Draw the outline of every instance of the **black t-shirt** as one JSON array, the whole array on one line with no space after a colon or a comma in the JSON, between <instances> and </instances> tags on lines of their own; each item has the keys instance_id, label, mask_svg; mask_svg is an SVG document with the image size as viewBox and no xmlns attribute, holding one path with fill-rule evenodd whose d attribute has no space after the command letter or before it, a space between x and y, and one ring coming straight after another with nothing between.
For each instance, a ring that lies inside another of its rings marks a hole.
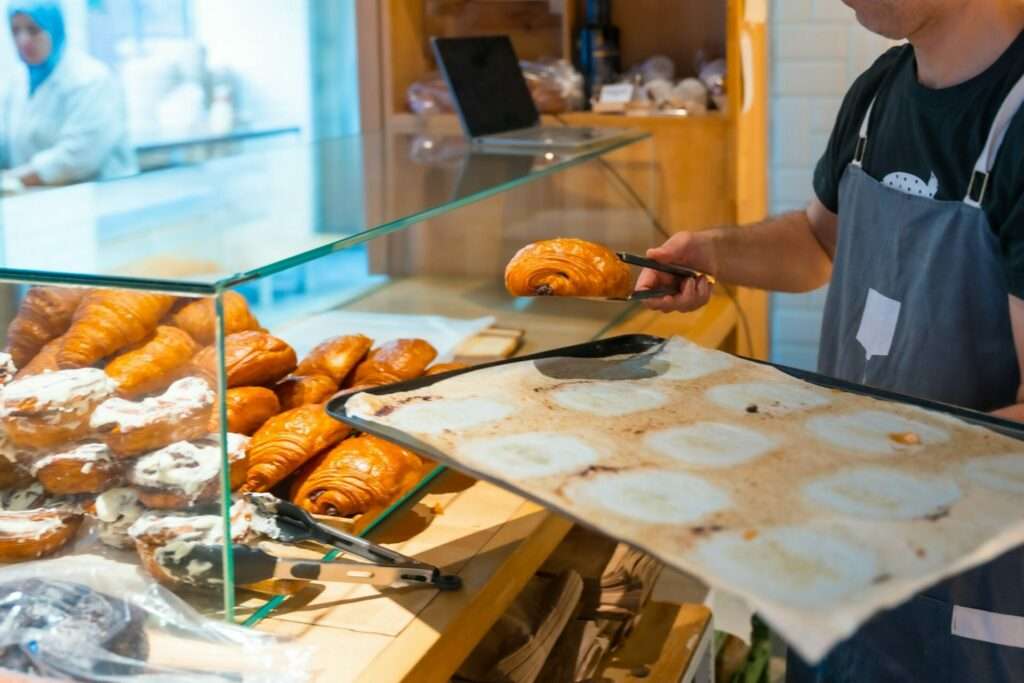
<instances>
[{"instance_id":1,"label":"black t-shirt","mask_svg":"<svg viewBox=\"0 0 1024 683\"><path fill-rule=\"evenodd\" d=\"M825 152L817 164L814 175L814 189L820 201L833 212L840 212L838 189L841 176L853 157L861 123L873 96L878 96L870 118L863 168L872 177L898 189L942 200L961 200L965 197L975 164L983 148L997 112L1010 90L1024 74L1024 33L1020 34L998 60L984 72L962 84L942 89L930 89L917 82L915 53L909 44L891 48L856 80L844 99ZM1012 121L993 166L982 205L990 225L999 238L1008 291L1024 299L1024 113L1019 111Z\"/></svg>"}]
</instances>

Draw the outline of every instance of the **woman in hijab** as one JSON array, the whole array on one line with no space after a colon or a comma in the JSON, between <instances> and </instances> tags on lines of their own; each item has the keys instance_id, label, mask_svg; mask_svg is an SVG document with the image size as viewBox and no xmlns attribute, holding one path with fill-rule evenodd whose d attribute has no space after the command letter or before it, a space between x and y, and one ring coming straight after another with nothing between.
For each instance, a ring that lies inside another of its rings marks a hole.
<instances>
[{"instance_id":1,"label":"woman in hijab","mask_svg":"<svg viewBox=\"0 0 1024 683\"><path fill-rule=\"evenodd\" d=\"M59 3L52 0L9 0L7 12L10 28L20 59L28 68L16 76L0 96L0 169L5 169L4 185L55 185L127 175L136 171L134 155L128 143L124 99L118 83L106 66L89 56L66 47L64 19Z\"/></svg>"}]
</instances>

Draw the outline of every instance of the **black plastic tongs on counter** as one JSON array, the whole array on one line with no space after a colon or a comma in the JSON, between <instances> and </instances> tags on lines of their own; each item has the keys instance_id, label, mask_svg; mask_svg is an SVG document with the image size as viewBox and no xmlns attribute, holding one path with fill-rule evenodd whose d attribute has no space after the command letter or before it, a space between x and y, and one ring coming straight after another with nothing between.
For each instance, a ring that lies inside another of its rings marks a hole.
<instances>
[{"instance_id":1,"label":"black plastic tongs on counter","mask_svg":"<svg viewBox=\"0 0 1024 683\"><path fill-rule=\"evenodd\" d=\"M309 513L293 503L279 499L272 495L249 493L245 497L274 528L273 542L265 542L255 546L236 544L232 546L235 582L241 585L279 579L330 582L364 583L380 587L425 586L447 591L460 589L460 576L441 573L440 569L319 522ZM172 573L188 572L191 562L210 563L214 572L220 572L223 564L223 545L195 544L185 553L170 559L165 569ZM274 553L282 545L294 545L326 552L324 560L282 556ZM328 559L342 554L355 556L366 561L352 561L345 558Z\"/></svg>"}]
</instances>

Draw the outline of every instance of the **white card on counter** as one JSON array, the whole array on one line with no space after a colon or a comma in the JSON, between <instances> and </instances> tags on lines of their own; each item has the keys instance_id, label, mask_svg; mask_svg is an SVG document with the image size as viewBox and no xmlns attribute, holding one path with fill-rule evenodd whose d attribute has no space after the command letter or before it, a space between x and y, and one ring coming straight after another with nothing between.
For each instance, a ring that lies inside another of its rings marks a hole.
<instances>
[{"instance_id":1,"label":"white card on counter","mask_svg":"<svg viewBox=\"0 0 1024 683\"><path fill-rule=\"evenodd\" d=\"M603 85L600 92L599 102L606 104L620 104L632 101L634 90L634 86L629 83L623 83L619 84Z\"/></svg>"},{"instance_id":2,"label":"white card on counter","mask_svg":"<svg viewBox=\"0 0 1024 683\"><path fill-rule=\"evenodd\" d=\"M885 296L873 289L869 288L862 318L856 337L864 349L867 359L877 356L885 356L889 354L897 325L901 306L900 302Z\"/></svg>"}]
</instances>

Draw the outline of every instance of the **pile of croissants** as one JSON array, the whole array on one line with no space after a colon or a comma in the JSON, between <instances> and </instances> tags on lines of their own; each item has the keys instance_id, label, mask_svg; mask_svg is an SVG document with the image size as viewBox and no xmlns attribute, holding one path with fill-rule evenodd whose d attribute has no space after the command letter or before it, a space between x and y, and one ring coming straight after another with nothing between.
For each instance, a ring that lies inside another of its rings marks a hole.
<instances>
[{"instance_id":1,"label":"pile of croissants","mask_svg":"<svg viewBox=\"0 0 1024 683\"><path fill-rule=\"evenodd\" d=\"M218 439L221 415L215 393L220 382L215 343L217 322L213 299L189 299L143 291L36 286L28 291L7 331L6 356L0 362L0 561L33 558L54 552L74 536L86 512L109 525L98 536L126 548L133 542L123 532L138 515L165 512L170 516L219 500L221 457ZM432 464L411 452L370 435L358 434L326 413L325 402L340 391L355 391L454 369L456 364L433 365L437 351L423 339L399 339L375 347L368 337L354 333L327 339L301 360L286 342L263 330L241 294L226 292L223 298L225 415L232 489L242 492L274 491L316 514L351 516L384 508L417 483ZM140 507L130 519L105 517L98 507L111 508L111 498ZM72 501L74 505L43 504L45 500Z\"/></svg>"}]
</instances>

